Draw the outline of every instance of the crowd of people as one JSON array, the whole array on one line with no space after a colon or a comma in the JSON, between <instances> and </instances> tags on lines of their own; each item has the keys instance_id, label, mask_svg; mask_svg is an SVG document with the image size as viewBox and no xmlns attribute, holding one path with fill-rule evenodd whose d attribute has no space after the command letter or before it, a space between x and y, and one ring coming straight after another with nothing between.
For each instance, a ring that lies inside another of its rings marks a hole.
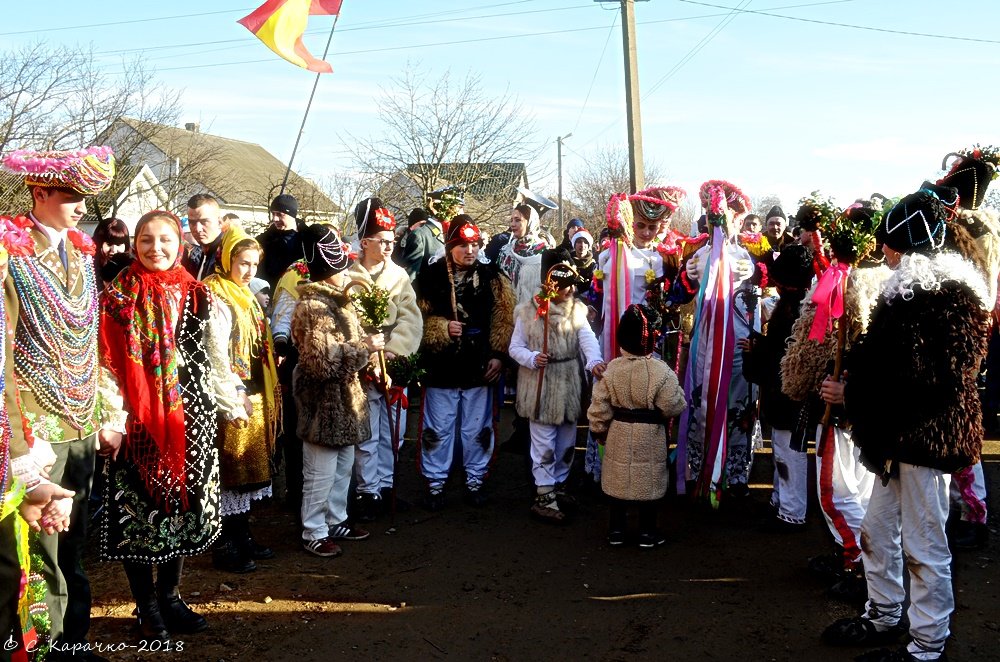
<instances>
[{"instance_id":1,"label":"crowd of people","mask_svg":"<svg viewBox=\"0 0 1000 662\"><path fill-rule=\"evenodd\" d=\"M253 537L250 514L255 502L275 496L299 516L303 552L326 558L342 555L341 541L365 540L364 523L411 506L396 495L394 478L411 397L420 399L416 459L425 487L420 506L434 512L448 507L448 483L462 481L462 499L473 508L488 505L498 409L510 394L536 489L524 510L544 524L570 522L576 501L570 479L580 421L588 424L584 470L608 498L608 544L656 548L666 541L657 522L660 501L670 489L718 508L745 507L754 452L768 432L776 465L768 528L777 534L802 531L812 488L838 551L809 559L810 568L829 577L832 595L866 602L861 615L832 623L821 635L829 645L876 648L909 637L899 650L873 649L862 660L943 660L953 602L950 547L980 547L987 538L985 482L980 461L985 415L977 378L998 335L993 321L1000 270L1000 221L982 203L1000 162L998 150L977 147L946 156L944 176L896 200L873 196L841 209L815 192L801 201L792 232L780 206L754 216L748 196L728 181L708 180L697 192L704 213L688 234L670 223L687 193L674 185L612 195L597 241L580 218L568 222L558 243L540 227L544 208L527 198L511 210L509 231L488 241L454 189L438 191L402 223L377 196L354 208L355 242L329 223L303 224L295 197L279 194L270 204L271 224L255 239L207 193L189 198L186 225L169 211L149 211L130 229L118 218L101 221L92 239L77 229L88 200L111 184L116 164L109 148L96 147L68 152L13 152L2 166L23 176L33 204L26 214L0 218L0 266L5 284L1 389L0 636L13 642L12 659L102 660L87 644L92 592L81 562L91 524L101 560L120 561L132 591L141 638L162 643L209 626L180 596L184 557L208 552L221 572L246 573L276 553ZM809 442L815 443L817 484L809 486ZM638 532L627 531L629 510L638 511ZM286 493L272 493L279 471Z\"/></svg>"}]
</instances>

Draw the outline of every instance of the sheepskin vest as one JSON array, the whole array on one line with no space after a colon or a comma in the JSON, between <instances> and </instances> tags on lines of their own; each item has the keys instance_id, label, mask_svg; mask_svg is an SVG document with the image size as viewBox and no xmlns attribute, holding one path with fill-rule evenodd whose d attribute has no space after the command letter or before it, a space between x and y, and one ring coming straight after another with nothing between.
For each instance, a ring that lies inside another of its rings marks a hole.
<instances>
[{"instance_id":1,"label":"sheepskin vest","mask_svg":"<svg viewBox=\"0 0 1000 662\"><path fill-rule=\"evenodd\" d=\"M846 408L853 425L853 439L862 452L862 461L875 473L883 473L887 461L900 462L952 472L979 461L983 438L981 407L975 381L987 347L990 319L989 289L981 273L967 259L955 253L943 252L931 256L907 255L883 287L881 299L873 313L866 337L852 350L846 392Z\"/></svg>"},{"instance_id":2,"label":"sheepskin vest","mask_svg":"<svg viewBox=\"0 0 1000 662\"><path fill-rule=\"evenodd\" d=\"M580 415L582 387L580 357L579 330L588 324L585 305L574 298L560 304L552 303L549 308L548 337L548 354L551 360L543 372L537 369L519 366L517 388L517 411L521 416L543 424L558 425L565 423L576 423ZM537 309L534 302L518 304L515 314L524 332L527 346L534 351L542 351L544 339L544 320L537 318ZM539 374L543 375L540 404L536 413L535 405Z\"/></svg>"},{"instance_id":3,"label":"sheepskin vest","mask_svg":"<svg viewBox=\"0 0 1000 662\"><path fill-rule=\"evenodd\" d=\"M294 370L292 387L297 409L297 434L303 441L323 446L338 447L358 444L371 436L367 398L357 374L369 364L370 354L363 340L364 334L349 299L339 290L323 283L310 283L300 287L300 299L293 316L292 339L299 352L299 361Z\"/></svg>"}]
</instances>

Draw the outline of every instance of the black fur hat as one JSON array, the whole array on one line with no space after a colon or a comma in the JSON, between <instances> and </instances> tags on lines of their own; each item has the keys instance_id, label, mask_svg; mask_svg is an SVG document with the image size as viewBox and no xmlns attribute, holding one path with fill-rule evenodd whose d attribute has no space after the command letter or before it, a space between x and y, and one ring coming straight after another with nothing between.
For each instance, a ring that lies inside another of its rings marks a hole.
<instances>
[{"instance_id":1,"label":"black fur hat","mask_svg":"<svg viewBox=\"0 0 1000 662\"><path fill-rule=\"evenodd\" d=\"M617 326L617 341L620 348L628 353L639 356L649 355L653 352L656 341L655 326L653 322L654 317L646 307L638 304L631 304L624 312Z\"/></svg>"},{"instance_id":2,"label":"black fur hat","mask_svg":"<svg viewBox=\"0 0 1000 662\"><path fill-rule=\"evenodd\" d=\"M997 165L985 158L982 149L973 149L966 153L951 153L945 156L942 165L942 169L947 169L948 173L936 183L940 185L957 189L960 206L965 209L978 209L984 200L989 186L997 171ZM948 162L951 157L955 157L949 168Z\"/></svg>"}]
</instances>

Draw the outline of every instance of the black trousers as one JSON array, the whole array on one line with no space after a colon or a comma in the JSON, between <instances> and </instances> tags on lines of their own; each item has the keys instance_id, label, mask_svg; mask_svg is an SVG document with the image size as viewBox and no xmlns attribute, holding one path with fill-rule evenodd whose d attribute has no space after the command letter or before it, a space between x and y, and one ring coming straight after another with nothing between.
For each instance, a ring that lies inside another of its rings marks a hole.
<instances>
[{"instance_id":1,"label":"black trousers","mask_svg":"<svg viewBox=\"0 0 1000 662\"><path fill-rule=\"evenodd\" d=\"M39 538L42 563L41 574L45 579L48 591L46 602L50 612L52 641L70 645L86 642L90 624L91 592L90 584L82 566L82 558L87 537L89 500L95 465L95 434L77 440L51 445L57 459L50 473L50 480L74 492L70 529L61 533L50 535L42 533Z\"/></svg>"},{"instance_id":2,"label":"black trousers","mask_svg":"<svg viewBox=\"0 0 1000 662\"><path fill-rule=\"evenodd\" d=\"M282 387L282 420L283 432L277 442L284 459L285 479L287 502L299 510L301 506L303 483L303 456L302 441L297 435L297 413L295 399L292 393L292 373L298 361L298 353L293 351L278 368L279 381Z\"/></svg>"},{"instance_id":3,"label":"black trousers","mask_svg":"<svg viewBox=\"0 0 1000 662\"><path fill-rule=\"evenodd\" d=\"M657 511L658 501L630 501L610 498L609 514L610 524L609 531L627 531L627 520L629 508L634 508L638 510L638 521L639 533L654 533L657 528Z\"/></svg>"}]
</instances>

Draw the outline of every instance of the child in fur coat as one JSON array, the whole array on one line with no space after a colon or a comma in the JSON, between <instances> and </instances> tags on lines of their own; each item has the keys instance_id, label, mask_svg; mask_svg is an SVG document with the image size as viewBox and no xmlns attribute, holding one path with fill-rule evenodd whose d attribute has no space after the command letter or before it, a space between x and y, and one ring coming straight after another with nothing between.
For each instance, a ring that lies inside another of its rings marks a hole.
<instances>
[{"instance_id":1,"label":"child in fur coat","mask_svg":"<svg viewBox=\"0 0 1000 662\"><path fill-rule=\"evenodd\" d=\"M303 241L311 282L300 287L301 295L293 316L291 331L294 344L299 350L299 361L293 372L293 391L298 412L297 434L303 441L303 495L301 512L304 550L318 556L331 557L341 555L338 540L361 540L368 537L368 532L350 525L347 516L347 499L354 461L354 447L371 436L368 404L357 373L369 364L371 356L385 346L383 334L365 335L345 289L348 279L346 270L350 264L347 251L333 231L317 223L303 231Z\"/></svg>"},{"instance_id":2,"label":"child in fur coat","mask_svg":"<svg viewBox=\"0 0 1000 662\"><path fill-rule=\"evenodd\" d=\"M668 482L668 451L665 425L667 420L681 413L687 405L676 375L664 362L651 356L656 341L648 310L634 303L626 309L617 327L617 336L622 355L609 363L602 379L596 382L588 415L592 435L605 445L601 482L603 491L611 498L609 544L616 546L624 544L628 507L637 507L639 516L639 547L651 548L666 542L656 525L657 503L666 493Z\"/></svg>"},{"instance_id":3,"label":"child in fur coat","mask_svg":"<svg viewBox=\"0 0 1000 662\"><path fill-rule=\"evenodd\" d=\"M509 350L510 355L518 364L517 413L529 420L532 471L537 493L531 512L544 521L560 524L565 518L564 508L572 505L572 500L565 492L565 483L569 475L581 406L582 383L578 359L582 354L585 369L599 379L604 370L599 343L588 322L586 305L574 297L574 290L581 277L572 267L572 258L566 250L549 250L543 252L541 262L544 278L541 294L532 301L519 304L515 310L515 324Z\"/></svg>"}]
</instances>

